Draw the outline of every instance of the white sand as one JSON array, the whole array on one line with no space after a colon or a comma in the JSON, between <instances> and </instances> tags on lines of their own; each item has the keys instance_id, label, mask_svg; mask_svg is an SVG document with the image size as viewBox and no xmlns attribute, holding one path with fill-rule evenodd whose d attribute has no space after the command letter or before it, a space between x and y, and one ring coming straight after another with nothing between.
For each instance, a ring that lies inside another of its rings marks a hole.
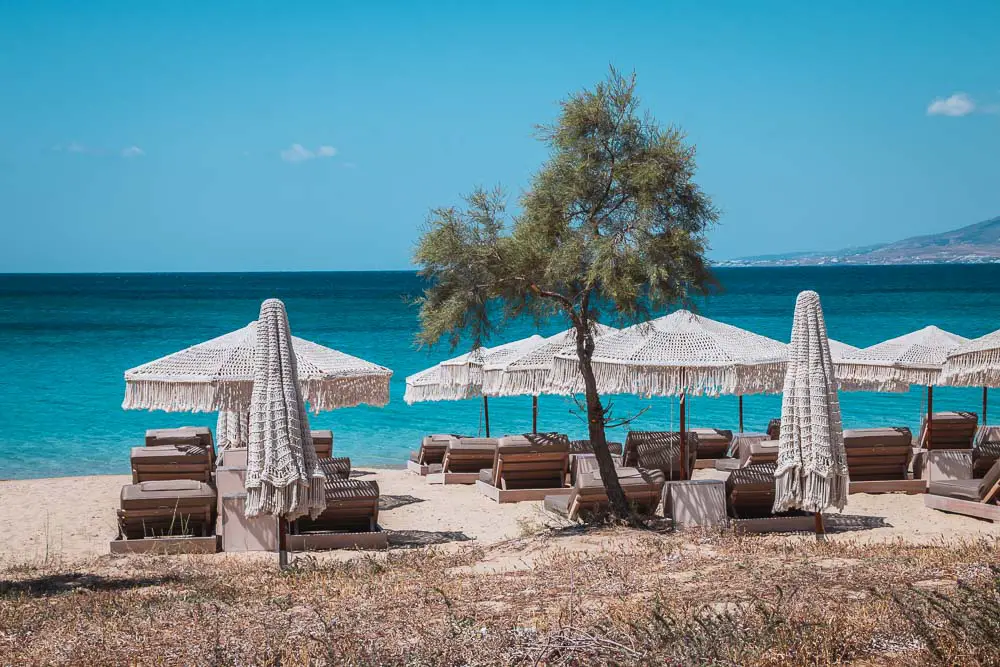
<instances>
[{"instance_id":1,"label":"white sand","mask_svg":"<svg viewBox=\"0 0 1000 667\"><path fill-rule=\"evenodd\" d=\"M0 481L0 564L43 561L46 557L72 560L107 554L110 540L117 534L115 516L121 486L131 481L124 475ZM499 505L478 493L474 486L428 485L424 479L402 470L379 469L363 479L376 479L384 498L392 505L418 500L380 512L380 524L387 530L406 531L413 544L453 542L465 538L487 545L517 537L547 525L561 525L542 510L538 502ZM833 534L832 539L929 543L1000 536L1000 525L924 508L922 496L858 494L851 496L845 514L874 518L882 527Z\"/></svg>"}]
</instances>

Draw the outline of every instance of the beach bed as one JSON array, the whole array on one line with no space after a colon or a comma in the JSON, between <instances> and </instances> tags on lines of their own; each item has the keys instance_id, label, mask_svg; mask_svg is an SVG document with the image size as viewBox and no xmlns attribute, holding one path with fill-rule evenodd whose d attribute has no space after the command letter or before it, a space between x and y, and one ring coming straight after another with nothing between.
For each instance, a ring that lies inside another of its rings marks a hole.
<instances>
[{"instance_id":1,"label":"beach bed","mask_svg":"<svg viewBox=\"0 0 1000 667\"><path fill-rule=\"evenodd\" d=\"M500 503L542 500L547 496L571 491L566 485L569 468L569 454L570 444L568 438L561 434L526 434L519 436L506 436L500 439L495 451L492 467L481 470L476 484L479 491L490 499Z\"/></svg>"},{"instance_id":2,"label":"beach bed","mask_svg":"<svg viewBox=\"0 0 1000 667\"><path fill-rule=\"evenodd\" d=\"M747 533L792 532L811 532L815 530L815 515L810 513L792 512L776 514L772 512L775 499L775 482L774 475L777 467L776 463L755 463L731 472L725 483L726 487L727 510L732 527L736 532Z\"/></svg>"},{"instance_id":3,"label":"beach bed","mask_svg":"<svg viewBox=\"0 0 1000 667\"><path fill-rule=\"evenodd\" d=\"M148 481L123 486L120 495L120 508L117 513L119 528L118 539L111 542L111 553L139 553L154 552L175 553L200 553L216 551L218 542L214 529L213 514L216 502L216 491L206 483L193 480L169 480L165 481Z\"/></svg>"},{"instance_id":4,"label":"beach bed","mask_svg":"<svg viewBox=\"0 0 1000 667\"><path fill-rule=\"evenodd\" d=\"M1000 492L1000 459L991 466L983 478L954 480L929 481L927 494L924 498L925 506L930 508L996 522L1000 521L1000 507L997 503Z\"/></svg>"},{"instance_id":5,"label":"beach bed","mask_svg":"<svg viewBox=\"0 0 1000 667\"><path fill-rule=\"evenodd\" d=\"M928 435L926 415L922 420L919 433L915 444L920 449L968 449L972 448L978 425L978 415L973 412L946 411L933 413L932 418L932 426Z\"/></svg>"},{"instance_id":6,"label":"beach bed","mask_svg":"<svg viewBox=\"0 0 1000 667\"><path fill-rule=\"evenodd\" d=\"M325 486L327 508L314 519L303 517L294 522L286 539L286 546L289 551L300 551L338 549L373 549L386 548L388 544L386 535L378 525L379 501L380 491L377 483L373 481L347 480L328 476Z\"/></svg>"},{"instance_id":7,"label":"beach bed","mask_svg":"<svg viewBox=\"0 0 1000 667\"><path fill-rule=\"evenodd\" d=\"M495 438L461 438L451 437L448 442L442 462L441 472L429 473L426 477L427 482L431 484L475 484L479 478L479 471L492 466L499 440Z\"/></svg>"},{"instance_id":8,"label":"beach bed","mask_svg":"<svg viewBox=\"0 0 1000 667\"><path fill-rule=\"evenodd\" d=\"M690 432L696 434L698 443L696 452L695 469L714 468L718 460L726 459L733 439L733 434L732 430L709 428L693 428Z\"/></svg>"},{"instance_id":9,"label":"beach bed","mask_svg":"<svg viewBox=\"0 0 1000 667\"><path fill-rule=\"evenodd\" d=\"M681 480L680 441L680 432L650 431L630 431L627 435L623 451L623 465L627 467L642 468L648 470L660 470L670 480ZM694 431L687 431L685 439L687 459L685 463L686 471L685 477L689 478L697 456L698 436Z\"/></svg>"},{"instance_id":10,"label":"beach bed","mask_svg":"<svg viewBox=\"0 0 1000 667\"><path fill-rule=\"evenodd\" d=\"M598 471L581 474L568 494L553 494L545 497L543 505L546 510L575 521L583 512L593 513L607 510L609 503L607 493ZM650 514L655 512L661 501L666 476L661 471L625 467L617 469L619 481L630 505L639 513Z\"/></svg>"},{"instance_id":11,"label":"beach bed","mask_svg":"<svg viewBox=\"0 0 1000 667\"><path fill-rule=\"evenodd\" d=\"M468 437L456 434L433 434L424 437L419 450L411 451L407 465L407 469L421 476L425 476L431 473L437 473L441 472L444 457L449 441L453 438L464 439Z\"/></svg>"},{"instance_id":12,"label":"beach bed","mask_svg":"<svg viewBox=\"0 0 1000 667\"><path fill-rule=\"evenodd\" d=\"M195 480L207 483L211 481L215 459L213 450L200 444L156 444L148 446L132 447L130 460L133 483L181 479Z\"/></svg>"},{"instance_id":13,"label":"beach bed","mask_svg":"<svg viewBox=\"0 0 1000 667\"><path fill-rule=\"evenodd\" d=\"M844 429L844 441L850 480L849 493L925 493L926 481L921 478L911 479L908 474L911 452L912 433L906 427L880 427L882 428Z\"/></svg>"}]
</instances>

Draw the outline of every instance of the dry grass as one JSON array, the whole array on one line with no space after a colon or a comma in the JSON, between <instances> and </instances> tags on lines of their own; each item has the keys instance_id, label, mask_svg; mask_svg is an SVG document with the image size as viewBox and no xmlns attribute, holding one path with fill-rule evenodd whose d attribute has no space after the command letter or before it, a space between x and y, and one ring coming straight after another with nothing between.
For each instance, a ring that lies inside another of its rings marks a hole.
<instances>
[{"instance_id":1,"label":"dry grass","mask_svg":"<svg viewBox=\"0 0 1000 667\"><path fill-rule=\"evenodd\" d=\"M401 551L337 562L303 558L283 573L266 563L216 557L106 557L80 565L20 566L0 572L0 664L195 664L241 665L369 664L464 665L509 664L734 664L781 665L850 663L868 665L999 664L1000 650L997 543L987 541L950 546L862 545L692 534L664 535L609 528L582 534L577 530L531 537L487 549Z\"/></svg>"}]
</instances>

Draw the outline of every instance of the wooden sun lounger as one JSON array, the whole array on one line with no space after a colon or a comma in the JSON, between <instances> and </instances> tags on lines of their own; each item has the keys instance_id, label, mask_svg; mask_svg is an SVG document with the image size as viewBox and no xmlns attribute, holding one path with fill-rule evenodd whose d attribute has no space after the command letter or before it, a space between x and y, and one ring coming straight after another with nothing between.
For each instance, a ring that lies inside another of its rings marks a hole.
<instances>
[{"instance_id":1,"label":"wooden sun lounger","mask_svg":"<svg viewBox=\"0 0 1000 667\"><path fill-rule=\"evenodd\" d=\"M291 551L354 548L386 548L387 536L378 526L379 501L380 491L377 483L373 481L345 480L328 476L325 486L327 507L315 520L304 516L293 523L290 534L286 536L286 546Z\"/></svg>"},{"instance_id":2,"label":"wooden sun lounger","mask_svg":"<svg viewBox=\"0 0 1000 667\"><path fill-rule=\"evenodd\" d=\"M598 472L599 468L595 454L591 453L570 454L569 485L573 486L582 474L589 473ZM615 467L619 468L623 467L622 458L619 454L612 454L612 461Z\"/></svg>"},{"instance_id":3,"label":"wooden sun lounger","mask_svg":"<svg viewBox=\"0 0 1000 667\"><path fill-rule=\"evenodd\" d=\"M475 484L479 478L479 471L492 466L499 440L495 438L450 438L443 458L441 472L435 473L429 473L426 477L428 483L435 484Z\"/></svg>"},{"instance_id":4,"label":"wooden sun lounger","mask_svg":"<svg viewBox=\"0 0 1000 667\"><path fill-rule=\"evenodd\" d=\"M205 482L210 482L214 465L214 451L200 444L157 444L152 446L132 447L130 456L133 484L148 481L184 479Z\"/></svg>"},{"instance_id":5,"label":"wooden sun lounger","mask_svg":"<svg viewBox=\"0 0 1000 667\"><path fill-rule=\"evenodd\" d=\"M987 472L986 476L981 479L932 481L928 483L928 492L924 498L925 506L933 509L970 516L995 522L1000 521L1000 507L997 502L1000 491L1000 461L997 461Z\"/></svg>"},{"instance_id":6,"label":"wooden sun lounger","mask_svg":"<svg viewBox=\"0 0 1000 667\"><path fill-rule=\"evenodd\" d=\"M926 415L922 420L920 429L915 445L921 449L971 449L977 431L978 415L973 412L960 412L948 411L932 413L933 421L929 444L927 440L927 424Z\"/></svg>"},{"instance_id":7,"label":"wooden sun lounger","mask_svg":"<svg viewBox=\"0 0 1000 667\"><path fill-rule=\"evenodd\" d=\"M926 492L926 481L919 479L909 479L908 473L911 451L912 434L907 427L884 427L880 428L850 429L844 430L844 441L850 478L849 493L887 493L891 492L922 493Z\"/></svg>"},{"instance_id":8,"label":"wooden sun lounger","mask_svg":"<svg viewBox=\"0 0 1000 667\"><path fill-rule=\"evenodd\" d=\"M714 467L716 460L727 458L727 453L732 442L733 435L732 430L708 428L695 428L690 430L697 435L697 449L694 467L698 469Z\"/></svg>"},{"instance_id":9,"label":"wooden sun lounger","mask_svg":"<svg viewBox=\"0 0 1000 667\"><path fill-rule=\"evenodd\" d=\"M627 435L623 452L623 464L627 467L635 467L650 470L661 470L669 480L681 480L680 451L680 432L650 431L630 431ZM697 433L687 430L685 439L687 456L685 477L689 478L696 459L699 441Z\"/></svg>"},{"instance_id":10,"label":"wooden sun lounger","mask_svg":"<svg viewBox=\"0 0 1000 667\"><path fill-rule=\"evenodd\" d=\"M544 498L544 507L548 510L572 520L576 520L582 512L596 512L607 508L609 503L606 490L598 472L581 474L569 494L549 495ZM666 478L662 471L631 468L618 468L618 476L627 500L637 512L650 514L655 512L660 503Z\"/></svg>"},{"instance_id":11,"label":"wooden sun lounger","mask_svg":"<svg viewBox=\"0 0 1000 667\"><path fill-rule=\"evenodd\" d=\"M476 485L481 493L500 503L533 500L543 500L547 495L557 493L561 490L569 491L565 484L569 467L569 439L560 434L526 434L519 436L506 436L501 438L496 449L491 468L481 470Z\"/></svg>"},{"instance_id":12,"label":"wooden sun lounger","mask_svg":"<svg viewBox=\"0 0 1000 667\"><path fill-rule=\"evenodd\" d=\"M990 426L984 425L979 427L974 442L972 453L973 477L979 478L984 477L987 471L1000 456L1000 426Z\"/></svg>"},{"instance_id":13,"label":"wooden sun lounger","mask_svg":"<svg viewBox=\"0 0 1000 667\"><path fill-rule=\"evenodd\" d=\"M189 535L207 537L215 532L212 516L216 503L216 491L206 483L193 480L169 480L165 481L148 481L123 486L120 495L120 507L118 511L119 537L130 540L137 539Z\"/></svg>"},{"instance_id":14,"label":"wooden sun lounger","mask_svg":"<svg viewBox=\"0 0 1000 667\"><path fill-rule=\"evenodd\" d=\"M407 469L421 476L441 472L444 457L449 441L453 438L464 439L468 436L453 434L433 434L424 437L419 450L411 451L407 464Z\"/></svg>"},{"instance_id":15,"label":"wooden sun lounger","mask_svg":"<svg viewBox=\"0 0 1000 667\"><path fill-rule=\"evenodd\" d=\"M794 512L774 514L772 510L775 498L775 482L774 475L777 467L776 463L757 463L732 471L726 481L727 512L731 519L733 530L740 533L802 532L811 532L815 530L815 515L806 513Z\"/></svg>"},{"instance_id":16,"label":"wooden sun lounger","mask_svg":"<svg viewBox=\"0 0 1000 667\"><path fill-rule=\"evenodd\" d=\"M332 458L333 454L333 434L331 430L325 429L319 430L312 430L311 435L316 453L317 457L321 459L328 458Z\"/></svg>"},{"instance_id":17,"label":"wooden sun lounger","mask_svg":"<svg viewBox=\"0 0 1000 667\"><path fill-rule=\"evenodd\" d=\"M779 444L779 440L764 440L749 445L746 461L744 465L776 463L778 454Z\"/></svg>"},{"instance_id":18,"label":"wooden sun lounger","mask_svg":"<svg viewBox=\"0 0 1000 667\"><path fill-rule=\"evenodd\" d=\"M214 441L210 428L204 427L185 426L187 427L156 429L150 429L146 431L144 445L148 446L169 445L200 445L209 449L214 453Z\"/></svg>"}]
</instances>

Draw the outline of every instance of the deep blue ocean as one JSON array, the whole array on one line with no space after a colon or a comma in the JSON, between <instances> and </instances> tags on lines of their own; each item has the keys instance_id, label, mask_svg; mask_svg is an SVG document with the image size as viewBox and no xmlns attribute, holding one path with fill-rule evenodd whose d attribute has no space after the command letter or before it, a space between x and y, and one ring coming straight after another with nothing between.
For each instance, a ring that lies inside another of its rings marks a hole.
<instances>
[{"instance_id":1,"label":"deep blue ocean","mask_svg":"<svg viewBox=\"0 0 1000 667\"><path fill-rule=\"evenodd\" d=\"M418 313L405 299L420 292L420 278L409 272L333 273L61 275L0 275L0 479L128 472L130 446L141 444L145 429L181 425L215 425L215 415L122 411L125 369L243 326L256 318L261 300L272 296L285 300L293 333L394 369L391 403L384 408L357 407L313 416L313 427L334 429L336 452L361 465L402 465L408 452L429 432L477 432L481 421L481 400L406 405L402 400L406 376L453 355L447 348L419 350L413 345ZM725 291L699 304L704 314L787 342L796 293L814 288L821 296L831 337L862 347L932 324L971 338L1000 328L1000 265L962 266L751 268L717 270ZM926 392L915 388L906 394L841 394L845 426L918 425ZM631 426L640 430L677 428L676 400L614 397L616 415L629 415L649 407ZM572 399L542 396L538 428L584 437L585 426ZM692 398L688 412L692 425L737 428L736 397ZM530 430L530 397L490 400L493 435ZM780 396L755 396L745 398L746 430L761 430L780 410ZM935 391L935 409L981 410L981 390L942 388ZM534 328L527 322L510 329L493 343L529 335ZM1000 389L989 409L1000 420ZM555 321L541 333L554 333L568 325Z\"/></svg>"}]
</instances>

